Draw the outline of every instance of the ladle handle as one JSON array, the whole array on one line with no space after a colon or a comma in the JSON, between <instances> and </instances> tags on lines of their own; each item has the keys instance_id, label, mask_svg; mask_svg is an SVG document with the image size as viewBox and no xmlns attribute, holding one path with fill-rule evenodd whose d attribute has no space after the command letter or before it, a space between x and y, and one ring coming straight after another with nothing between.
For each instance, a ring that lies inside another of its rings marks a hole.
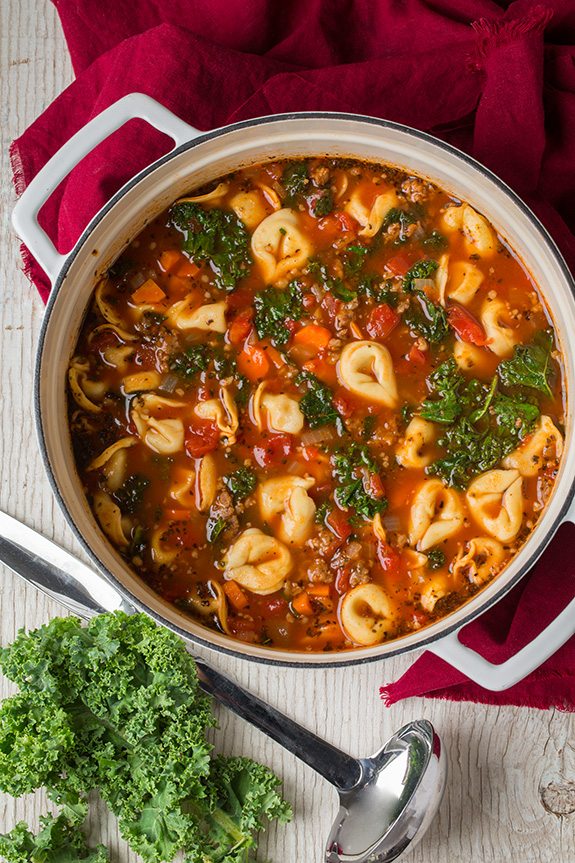
<instances>
[{"instance_id":1,"label":"ladle handle","mask_svg":"<svg viewBox=\"0 0 575 863\"><path fill-rule=\"evenodd\" d=\"M196 658L197 671L202 688L235 713L252 724L312 768L340 790L351 789L361 778L362 767L357 760L342 752L242 688L231 680L208 665L201 658Z\"/></svg>"}]
</instances>

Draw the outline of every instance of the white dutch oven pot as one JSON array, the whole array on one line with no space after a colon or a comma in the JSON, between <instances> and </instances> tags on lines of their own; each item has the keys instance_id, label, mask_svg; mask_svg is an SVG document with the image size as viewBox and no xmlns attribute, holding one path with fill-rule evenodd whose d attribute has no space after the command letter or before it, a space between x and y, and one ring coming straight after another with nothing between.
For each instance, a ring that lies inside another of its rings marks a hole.
<instances>
[{"instance_id":1,"label":"white dutch oven pot","mask_svg":"<svg viewBox=\"0 0 575 863\"><path fill-rule=\"evenodd\" d=\"M393 641L347 653L313 654L272 650L235 641L199 625L155 594L130 569L102 534L88 506L75 468L67 422L66 371L97 277L104 273L144 224L185 193L239 167L276 158L313 155L346 156L391 163L424 176L486 215L523 261L544 294L552 314L564 359L568 393L575 393L575 284L556 246L534 215L504 183L474 160L450 146L406 126L362 116L328 113L306 113L263 117L202 134L147 96L131 93L95 117L56 153L24 192L13 213L14 228L50 277L53 286L40 338L36 372L36 416L41 449L52 487L67 519L97 568L119 589L126 601L185 638L214 649L266 662L306 666L337 665L367 661L410 651L423 645L487 689L500 690L513 685L545 661L575 632L575 600L533 641L505 663L494 666L458 641L459 630L507 593L532 566L563 522L575 520L574 492L575 458L573 399L569 398L564 458L552 497L530 538L505 570L469 602L433 625ZM142 118L174 140L176 147L125 185L93 219L69 255L59 254L38 224L37 213L56 187L87 153L122 125L133 118Z\"/></svg>"}]
</instances>

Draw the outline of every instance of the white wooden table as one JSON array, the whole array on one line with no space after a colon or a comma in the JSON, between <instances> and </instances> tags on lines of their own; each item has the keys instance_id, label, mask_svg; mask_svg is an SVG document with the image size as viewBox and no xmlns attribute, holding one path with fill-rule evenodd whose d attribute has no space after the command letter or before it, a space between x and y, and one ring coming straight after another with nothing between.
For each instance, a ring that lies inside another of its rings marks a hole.
<instances>
[{"instance_id":1,"label":"white wooden table","mask_svg":"<svg viewBox=\"0 0 575 863\"><path fill-rule=\"evenodd\" d=\"M400 675L414 658L399 658L355 668L307 671L271 668L228 658L209 657L241 683L339 747L355 755L369 754L401 724L420 716L432 721L444 740L449 755L449 788L434 826L409 859L416 863L569 863L575 861L575 715L526 709L488 707L418 699L386 709L378 697L379 685ZM1 324L0 393L0 507L82 556L80 549L53 500L36 445L32 411L33 361L43 310L39 297L21 273L17 242L8 225L13 199L7 145L72 81L72 72L56 12L47 1L38 5L32 0L0 0L0 125L1 144L0 309ZM240 719L220 709L215 744L221 752L251 755L270 765L283 778L285 794L294 806L295 818L289 826L270 829L262 843L260 857L278 863L319 863L336 805L336 794L326 782ZM19 627L33 628L64 612L60 606L29 589L7 571L0 572L1 644L10 643ZM41 794L16 800L0 796L0 831L10 829L18 818L35 824L46 804ZM92 837L112 846L113 860L127 861L131 855L118 839L115 823L101 809L92 816ZM0 682L1 696L13 691L5 680Z\"/></svg>"}]
</instances>

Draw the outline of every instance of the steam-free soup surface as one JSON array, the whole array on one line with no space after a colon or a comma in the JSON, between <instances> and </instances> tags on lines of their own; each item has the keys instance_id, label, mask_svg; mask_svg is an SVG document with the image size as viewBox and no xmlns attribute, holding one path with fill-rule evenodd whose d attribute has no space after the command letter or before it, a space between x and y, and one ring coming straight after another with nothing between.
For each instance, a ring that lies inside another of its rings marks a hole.
<instances>
[{"instance_id":1,"label":"steam-free soup surface","mask_svg":"<svg viewBox=\"0 0 575 863\"><path fill-rule=\"evenodd\" d=\"M374 645L428 625L459 606L501 571L529 536L552 490L562 451L563 407L560 357L543 299L519 261L484 216L424 180L387 166L326 159L272 163L241 170L173 204L133 241L98 286L70 366L70 425L79 471L96 518L114 546L153 589L195 620L245 642L297 651L334 651Z\"/></svg>"}]
</instances>

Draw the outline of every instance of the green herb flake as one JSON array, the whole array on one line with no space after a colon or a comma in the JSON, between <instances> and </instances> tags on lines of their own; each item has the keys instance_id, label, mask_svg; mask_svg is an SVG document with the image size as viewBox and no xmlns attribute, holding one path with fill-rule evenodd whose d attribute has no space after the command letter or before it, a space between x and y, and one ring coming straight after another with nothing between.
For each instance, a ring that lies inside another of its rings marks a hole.
<instances>
[{"instance_id":1,"label":"green herb flake","mask_svg":"<svg viewBox=\"0 0 575 863\"><path fill-rule=\"evenodd\" d=\"M168 359L168 368L179 377L188 382L192 381L195 376L201 372L207 370L209 364L208 351L208 347L204 344L199 344L191 346L185 350L171 355Z\"/></svg>"},{"instance_id":2,"label":"green herb flake","mask_svg":"<svg viewBox=\"0 0 575 863\"><path fill-rule=\"evenodd\" d=\"M291 162L283 170L281 181L286 193L286 203L293 205L297 200L306 190L309 182L308 167L307 161Z\"/></svg>"},{"instance_id":3,"label":"green herb flake","mask_svg":"<svg viewBox=\"0 0 575 863\"><path fill-rule=\"evenodd\" d=\"M511 359L502 361L498 367L498 374L502 384L509 387L522 386L537 390L552 399L553 393L550 383L552 373L551 354L553 347L553 337L551 332L545 331L537 334L530 345L516 345L514 349L514 355Z\"/></svg>"},{"instance_id":4,"label":"green herb flake","mask_svg":"<svg viewBox=\"0 0 575 863\"><path fill-rule=\"evenodd\" d=\"M366 519L371 519L387 507L387 499L373 496L369 490L369 476L379 473L376 465L373 461L366 446L353 442L347 449L333 456L334 475L339 484L335 491L335 500L338 506L343 509L353 509L357 515Z\"/></svg>"},{"instance_id":5,"label":"green herb flake","mask_svg":"<svg viewBox=\"0 0 575 863\"><path fill-rule=\"evenodd\" d=\"M313 212L315 216L319 218L324 217L330 214L334 207L334 198L331 190L325 190L315 201L313 205Z\"/></svg>"},{"instance_id":6,"label":"green herb flake","mask_svg":"<svg viewBox=\"0 0 575 863\"><path fill-rule=\"evenodd\" d=\"M433 548L427 552L427 566L432 570L436 570L441 568L445 565L446 559L445 553L441 549L437 548Z\"/></svg>"},{"instance_id":7,"label":"green herb flake","mask_svg":"<svg viewBox=\"0 0 575 863\"><path fill-rule=\"evenodd\" d=\"M310 373L305 372L300 374L296 380L296 384L308 383L308 391L300 401L299 406L310 428L314 429L322 426L336 423L340 420L340 416L333 403L333 396L330 388Z\"/></svg>"},{"instance_id":8,"label":"green herb flake","mask_svg":"<svg viewBox=\"0 0 575 863\"><path fill-rule=\"evenodd\" d=\"M239 501L243 500L253 493L256 487L257 482L255 473L250 467L242 467L231 474L224 476L224 483L233 496L235 501Z\"/></svg>"},{"instance_id":9,"label":"green herb flake","mask_svg":"<svg viewBox=\"0 0 575 863\"><path fill-rule=\"evenodd\" d=\"M414 281L417 279L428 279L433 278L439 265L437 261L430 259L422 259L412 266L405 275L403 281L403 290L409 293L415 291Z\"/></svg>"}]
</instances>

